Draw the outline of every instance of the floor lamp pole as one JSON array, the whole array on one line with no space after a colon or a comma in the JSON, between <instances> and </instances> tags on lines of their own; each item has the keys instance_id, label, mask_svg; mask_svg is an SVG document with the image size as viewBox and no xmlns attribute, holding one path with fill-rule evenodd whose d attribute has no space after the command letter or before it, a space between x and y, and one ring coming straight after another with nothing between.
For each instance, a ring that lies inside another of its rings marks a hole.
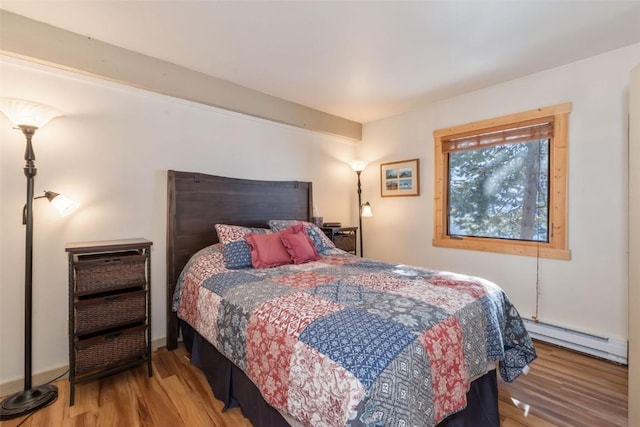
<instances>
[{"instance_id":1,"label":"floor lamp pole","mask_svg":"<svg viewBox=\"0 0 640 427\"><path fill-rule=\"evenodd\" d=\"M362 211L361 192L362 194L361 185L361 178L360 180L361 171L356 171L357 175L357 183L358 205L359 226L360 234L360 256L363 257L363 240L362 219L362 214L361 209Z\"/></svg>"},{"instance_id":2,"label":"floor lamp pole","mask_svg":"<svg viewBox=\"0 0 640 427\"><path fill-rule=\"evenodd\" d=\"M34 164L35 156L31 140L35 130L34 128L22 128L23 132L27 139L27 145L25 153L25 162L24 173L27 179L27 194L23 222L26 227L25 254L25 326L24 359L25 365L24 390L31 390L32 364L32 288L33 278L32 274L33 258L33 204L35 175L37 174L37 169Z\"/></svg>"},{"instance_id":3,"label":"floor lamp pole","mask_svg":"<svg viewBox=\"0 0 640 427\"><path fill-rule=\"evenodd\" d=\"M25 162L24 173L27 179L27 198L23 213L23 223L26 227L25 262L25 316L24 321L25 325L24 338L24 390L9 396L1 402L0 413L0 420L12 419L32 412L52 402L57 398L58 392L57 387L47 384L32 388L32 275L33 253L33 216L34 180L37 170L34 163L35 156L31 140L37 128L33 126L26 126L19 126L26 137L27 143L25 154Z\"/></svg>"}]
</instances>

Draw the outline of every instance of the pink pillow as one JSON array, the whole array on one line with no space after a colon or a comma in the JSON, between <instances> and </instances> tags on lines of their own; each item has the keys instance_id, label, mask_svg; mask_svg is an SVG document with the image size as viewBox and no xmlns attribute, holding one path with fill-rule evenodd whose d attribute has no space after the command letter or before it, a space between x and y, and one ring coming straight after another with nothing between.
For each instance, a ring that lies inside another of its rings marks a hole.
<instances>
[{"instance_id":1,"label":"pink pillow","mask_svg":"<svg viewBox=\"0 0 640 427\"><path fill-rule=\"evenodd\" d=\"M290 232L281 234L280 239L296 265L319 259L320 257L312 241L304 229L303 224L298 224L282 231L290 230Z\"/></svg>"},{"instance_id":2,"label":"pink pillow","mask_svg":"<svg viewBox=\"0 0 640 427\"><path fill-rule=\"evenodd\" d=\"M260 234L250 233L245 234L245 239L251 250L251 260L254 268L266 268L289 264L292 262L292 258L281 240L281 236L286 233L290 232L288 229L277 233Z\"/></svg>"}]
</instances>

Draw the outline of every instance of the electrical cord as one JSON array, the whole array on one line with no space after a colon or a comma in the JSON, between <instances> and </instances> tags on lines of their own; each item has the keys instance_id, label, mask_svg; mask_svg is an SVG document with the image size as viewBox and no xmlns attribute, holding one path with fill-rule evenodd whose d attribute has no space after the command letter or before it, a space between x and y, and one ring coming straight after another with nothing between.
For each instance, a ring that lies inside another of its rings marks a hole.
<instances>
[{"instance_id":1,"label":"electrical cord","mask_svg":"<svg viewBox=\"0 0 640 427\"><path fill-rule=\"evenodd\" d=\"M68 369L55 378L45 383L46 384L50 384L53 382L57 381L62 378L69 373L69 369ZM35 412L32 412L26 416L21 422L15 426L19 427L23 425L26 421L32 417ZM54 400L49 403L42 408L44 408L50 406L56 400Z\"/></svg>"},{"instance_id":2,"label":"electrical cord","mask_svg":"<svg viewBox=\"0 0 640 427\"><path fill-rule=\"evenodd\" d=\"M51 384L53 382L57 381L62 378L69 373L69 369L67 369L61 374L57 377L45 383L46 384Z\"/></svg>"},{"instance_id":3,"label":"electrical cord","mask_svg":"<svg viewBox=\"0 0 640 427\"><path fill-rule=\"evenodd\" d=\"M540 240L541 224L538 219L536 222L537 227L536 260L536 279L535 288L536 292L535 305L535 313L532 317L532 319L535 323L539 323L539 310L541 290L540 275ZM540 140L537 145L538 151L538 157L537 174L538 178L537 183L537 194L536 198L538 199L541 190L540 185L540 172L542 157L540 146ZM547 234L552 233L553 231L553 226L549 231L548 220L548 209L549 203L548 199L549 183L547 178L547 199L546 203L547 207ZM549 172L547 167L547 169L547 175Z\"/></svg>"}]
</instances>

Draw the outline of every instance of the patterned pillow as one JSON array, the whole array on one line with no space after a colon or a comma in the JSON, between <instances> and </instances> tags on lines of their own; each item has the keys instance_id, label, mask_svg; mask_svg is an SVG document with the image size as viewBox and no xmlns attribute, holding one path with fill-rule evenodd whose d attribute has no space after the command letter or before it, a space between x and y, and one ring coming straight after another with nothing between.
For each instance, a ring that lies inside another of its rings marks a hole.
<instances>
[{"instance_id":1,"label":"patterned pillow","mask_svg":"<svg viewBox=\"0 0 640 427\"><path fill-rule=\"evenodd\" d=\"M248 268L252 267L251 249L245 239L245 234L250 233L259 234L270 233L271 231L267 229L221 224L216 224L215 227L220 243L222 243L222 250L226 268L233 269Z\"/></svg>"},{"instance_id":2,"label":"patterned pillow","mask_svg":"<svg viewBox=\"0 0 640 427\"><path fill-rule=\"evenodd\" d=\"M309 222L297 220L269 220L268 223L272 231L276 232L295 225L299 223L303 225L307 234L311 239L318 253L321 253L322 251L335 248L334 244L319 227Z\"/></svg>"},{"instance_id":3,"label":"patterned pillow","mask_svg":"<svg viewBox=\"0 0 640 427\"><path fill-rule=\"evenodd\" d=\"M281 240L291 258L295 264L300 264L319 259L320 257L311 239L305 231L303 224L298 224L288 229L286 229L281 236ZM288 234L286 230L292 230Z\"/></svg>"},{"instance_id":4,"label":"patterned pillow","mask_svg":"<svg viewBox=\"0 0 640 427\"><path fill-rule=\"evenodd\" d=\"M293 233L293 230L288 228L280 232L274 233L258 233L260 234L248 233L244 237L251 250L252 264L254 268L268 268L292 263L292 258L283 242L281 239L282 235Z\"/></svg>"}]
</instances>

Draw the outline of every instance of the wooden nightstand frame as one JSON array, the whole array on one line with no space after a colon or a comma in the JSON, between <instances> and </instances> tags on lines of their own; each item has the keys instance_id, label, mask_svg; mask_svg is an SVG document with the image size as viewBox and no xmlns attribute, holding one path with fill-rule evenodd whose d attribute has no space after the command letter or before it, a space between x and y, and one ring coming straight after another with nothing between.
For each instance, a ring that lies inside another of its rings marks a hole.
<instances>
[{"instance_id":1,"label":"wooden nightstand frame","mask_svg":"<svg viewBox=\"0 0 640 427\"><path fill-rule=\"evenodd\" d=\"M355 255L356 253L356 249L357 233L358 227L321 227L321 229L332 241L336 246L338 248Z\"/></svg>"}]
</instances>

